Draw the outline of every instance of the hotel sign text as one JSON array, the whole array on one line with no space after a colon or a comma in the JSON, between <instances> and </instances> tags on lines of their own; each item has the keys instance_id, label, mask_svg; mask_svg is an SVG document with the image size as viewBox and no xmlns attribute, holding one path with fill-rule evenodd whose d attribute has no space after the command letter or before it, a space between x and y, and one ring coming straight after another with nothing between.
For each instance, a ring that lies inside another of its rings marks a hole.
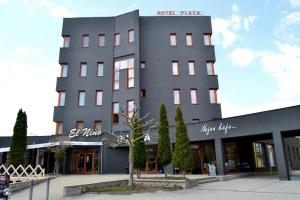
<instances>
[{"instance_id":1,"label":"hotel sign text","mask_svg":"<svg viewBox=\"0 0 300 200\"><path fill-rule=\"evenodd\" d=\"M85 128L81 129L71 129L69 133L69 138L72 138L80 136L88 137L93 136L100 136L102 135L102 131L97 129Z\"/></svg>"},{"instance_id":2,"label":"hotel sign text","mask_svg":"<svg viewBox=\"0 0 300 200\"><path fill-rule=\"evenodd\" d=\"M226 123L226 124L221 123L217 126L209 126L206 124L203 125L200 131L200 133L204 133L206 135L210 135L212 133L218 133L220 132L226 135L228 134L231 129L236 129L236 125L234 125Z\"/></svg>"},{"instance_id":3,"label":"hotel sign text","mask_svg":"<svg viewBox=\"0 0 300 200\"><path fill-rule=\"evenodd\" d=\"M160 16L200 16L202 14L201 11L157 11L157 15Z\"/></svg>"}]
</instances>

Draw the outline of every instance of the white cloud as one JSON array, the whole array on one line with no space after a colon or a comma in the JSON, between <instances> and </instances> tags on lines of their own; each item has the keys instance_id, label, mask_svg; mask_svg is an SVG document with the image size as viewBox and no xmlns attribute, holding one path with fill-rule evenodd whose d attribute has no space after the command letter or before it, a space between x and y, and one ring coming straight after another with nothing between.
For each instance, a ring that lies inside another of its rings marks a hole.
<instances>
[{"instance_id":1,"label":"white cloud","mask_svg":"<svg viewBox=\"0 0 300 200\"><path fill-rule=\"evenodd\" d=\"M293 12L285 16L285 20L286 24L290 25L299 23L300 21L300 12Z\"/></svg>"},{"instance_id":2,"label":"white cloud","mask_svg":"<svg viewBox=\"0 0 300 200\"><path fill-rule=\"evenodd\" d=\"M20 55L24 55L33 54L40 53L40 49L28 46L17 46L15 49L17 53L22 54Z\"/></svg>"},{"instance_id":3,"label":"white cloud","mask_svg":"<svg viewBox=\"0 0 300 200\"><path fill-rule=\"evenodd\" d=\"M292 7L299 7L300 5L300 0L289 0L290 3Z\"/></svg>"},{"instance_id":4,"label":"white cloud","mask_svg":"<svg viewBox=\"0 0 300 200\"><path fill-rule=\"evenodd\" d=\"M243 26L246 31L249 31L250 27L253 23L256 18L257 20L257 16L250 16L243 19Z\"/></svg>"},{"instance_id":5,"label":"white cloud","mask_svg":"<svg viewBox=\"0 0 300 200\"><path fill-rule=\"evenodd\" d=\"M25 64L19 61L13 61L11 62L0 63L1 69L1 73L5 75L0 78L0 85L2 94L6 94L0 100L0 109L2 114L0 115L1 121L1 126L0 135L11 135L13 131L13 127L15 123L17 113L20 108L26 111L28 119L28 133L41 134L39 135L54 134L54 126L52 121L53 111L53 106L55 105L57 98L55 91L55 84L58 67L56 69L57 64L38 65L29 63Z\"/></svg>"},{"instance_id":6,"label":"white cloud","mask_svg":"<svg viewBox=\"0 0 300 200\"><path fill-rule=\"evenodd\" d=\"M248 31L253 23L254 21L257 17L255 16L242 17L237 14L238 10L237 4L233 4L232 7L232 11L233 13L231 17L227 19L220 18L216 18L212 19L212 24L213 34L214 32L213 38L216 42L216 44L221 44L223 48L227 48L231 46L237 41L238 37L239 34L240 36L240 31Z\"/></svg>"},{"instance_id":7,"label":"white cloud","mask_svg":"<svg viewBox=\"0 0 300 200\"><path fill-rule=\"evenodd\" d=\"M215 39L217 43L221 43L223 48L226 48L230 46L235 42L237 38L237 34L234 32L230 30L230 22L227 20L219 18L216 18L212 20L212 24L214 36L213 38Z\"/></svg>"},{"instance_id":8,"label":"white cloud","mask_svg":"<svg viewBox=\"0 0 300 200\"><path fill-rule=\"evenodd\" d=\"M300 83L299 79L300 69L300 47L294 45L286 44L282 44L278 43L278 52L269 52L262 56L261 60L264 71L272 76L277 79L278 85L278 90L275 97L282 100L290 100L300 96Z\"/></svg>"},{"instance_id":9,"label":"white cloud","mask_svg":"<svg viewBox=\"0 0 300 200\"><path fill-rule=\"evenodd\" d=\"M255 56L254 52L249 49L245 48L235 48L229 55L229 56L234 65L239 66L244 66L248 65L254 60Z\"/></svg>"}]
</instances>

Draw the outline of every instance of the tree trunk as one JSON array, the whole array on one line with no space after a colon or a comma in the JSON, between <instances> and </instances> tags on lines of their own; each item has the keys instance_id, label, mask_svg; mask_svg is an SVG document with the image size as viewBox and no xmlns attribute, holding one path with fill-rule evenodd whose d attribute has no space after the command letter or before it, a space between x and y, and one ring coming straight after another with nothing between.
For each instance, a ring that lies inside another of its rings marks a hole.
<instances>
[{"instance_id":1,"label":"tree trunk","mask_svg":"<svg viewBox=\"0 0 300 200\"><path fill-rule=\"evenodd\" d=\"M186 171L187 170L183 169L183 178L185 178Z\"/></svg>"},{"instance_id":2,"label":"tree trunk","mask_svg":"<svg viewBox=\"0 0 300 200\"><path fill-rule=\"evenodd\" d=\"M133 145L129 145L129 178L128 185L131 186L133 185Z\"/></svg>"},{"instance_id":3,"label":"tree trunk","mask_svg":"<svg viewBox=\"0 0 300 200\"><path fill-rule=\"evenodd\" d=\"M164 166L165 179L166 177L167 179L167 166Z\"/></svg>"}]
</instances>

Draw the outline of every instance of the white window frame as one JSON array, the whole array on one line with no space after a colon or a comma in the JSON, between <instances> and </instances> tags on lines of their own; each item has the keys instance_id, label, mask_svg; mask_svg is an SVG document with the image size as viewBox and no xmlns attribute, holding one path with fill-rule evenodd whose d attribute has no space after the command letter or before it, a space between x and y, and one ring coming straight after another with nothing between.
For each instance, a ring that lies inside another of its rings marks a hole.
<instances>
[{"instance_id":1,"label":"white window frame","mask_svg":"<svg viewBox=\"0 0 300 200\"><path fill-rule=\"evenodd\" d=\"M198 104L197 91L197 89L191 89L190 92L191 104Z\"/></svg>"},{"instance_id":2,"label":"white window frame","mask_svg":"<svg viewBox=\"0 0 300 200\"><path fill-rule=\"evenodd\" d=\"M102 106L103 102L103 91L101 90L97 90L96 93L96 106Z\"/></svg>"},{"instance_id":3,"label":"white window frame","mask_svg":"<svg viewBox=\"0 0 300 200\"><path fill-rule=\"evenodd\" d=\"M195 75L195 61L189 61L188 63L189 71L189 75Z\"/></svg>"},{"instance_id":4,"label":"white window frame","mask_svg":"<svg viewBox=\"0 0 300 200\"><path fill-rule=\"evenodd\" d=\"M177 76L179 75L179 62L177 61L172 61L172 75Z\"/></svg>"},{"instance_id":5,"label":"white window frame","mask_svg":"<svg viewBox=\"0 0 300 200\"><path fill-rule=\"evenodd\" d=\"M82 107L85 106L85 98L86 92L82 90L83 91L79 91L78 94L78 106Z\"/></svg>"}]
</instances>

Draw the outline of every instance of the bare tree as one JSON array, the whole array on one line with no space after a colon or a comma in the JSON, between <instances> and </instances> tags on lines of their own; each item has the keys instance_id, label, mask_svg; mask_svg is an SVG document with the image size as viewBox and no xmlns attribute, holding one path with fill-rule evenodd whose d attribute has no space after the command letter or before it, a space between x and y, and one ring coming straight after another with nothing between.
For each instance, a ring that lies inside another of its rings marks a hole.
<instances>
[{"instance_id":1,"label":"bare tree","mask_svg":"<svg viewBox=\"0 0 300 200\"><path fill-rule=\"evenodd\" d=\"M129 128L129 130L125 131L120 130L116 132L112 131L113 132L106 132L108 133L102 140L103 143L106 143L115 148L120 145L128 145L129 149L129 155L128 159L129 163L129 178L128 185L131 186L133 185L133 175L134 163L133 165L134 158L133 154L134 154L133 148L135 143L142 138L144 138L144 141L150 141L150 137L151 129L156 127L157 123L152 119L147 120L149 113L144 116L140 118L139 119L138 112L141 109L137 107L136 106L133 110L132 115L129 116L125 111L124 107L120 106L120 110L119 115L126 119L122 122L125 126ZM134 132L139 130L137 129L142 129L142 133L140 137L134 138Z\"/></svg>"}]
</instances>

